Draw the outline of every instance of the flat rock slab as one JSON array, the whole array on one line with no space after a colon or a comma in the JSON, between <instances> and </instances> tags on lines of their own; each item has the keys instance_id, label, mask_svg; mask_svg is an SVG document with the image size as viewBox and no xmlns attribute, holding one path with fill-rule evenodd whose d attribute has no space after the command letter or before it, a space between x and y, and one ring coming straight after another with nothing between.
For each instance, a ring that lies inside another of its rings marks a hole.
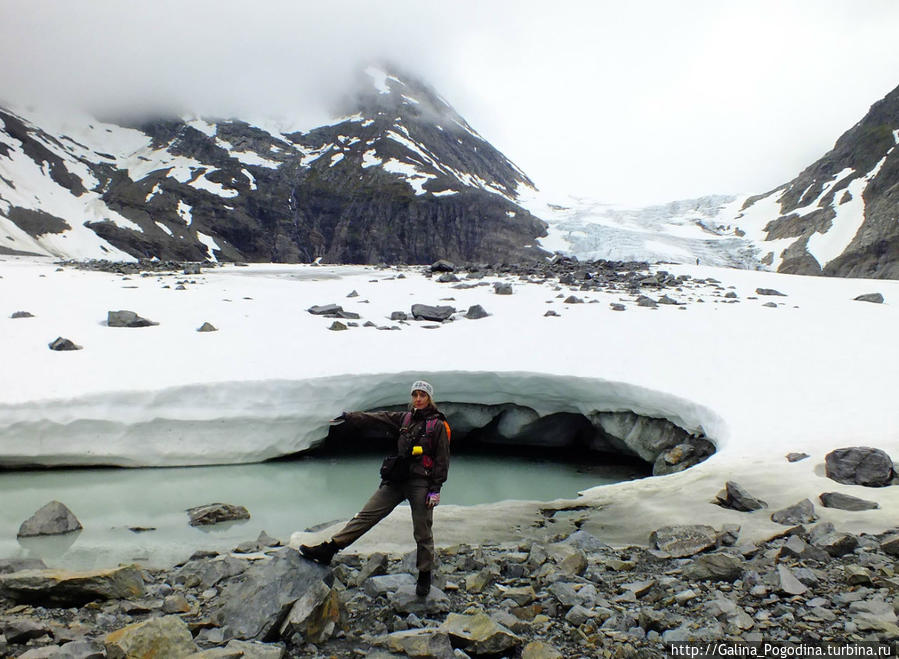
<instances>
[{"instance_id":1,"label":"flat rock slab","mask_svg":"<svg viewBox=\"0 0 899 659\"><path fill-rule=\"evenodd\" d=\"M50 605L79 605L93 600L126 599L140 598L144 595L144 583L140 569L133 565L107 570L76 572L49 569L41 570L25 570L0 576L0 596L19 602L36 603Z\"/></svg>"},{"instance_id":2,"label":"flat rock slab","mask_svg":"<svg viewBox=\"0 0 899 659\"><path fill-rule=\"evenodd\" d=\"M819 499L824 507L840 509L850 511L858 511L876 509L880 507L878 503L837 492L826 492L819 495Z\"/></svg>"},{"instance_id":3,"label":"flat rock slab","mask_svg":"<svg viewBox=\"0 0 899 659\"><path fill-rule=\"evenodd\" d=\"M412 657L427 657L441 659L452 659L454 655L453 649L447 634L431 629L415 629L417 630L401 631L392 633L387 636L387 645L391 652L400 653Z\"/></svg>"},{"instance_id":4,"label":"flat rock slab","mask_svg":"<svg viewBox=\"0 0 899 659\"><path fill-rule=\"evenodd\" d=\"M192 526L205 526L227 521L233 521L249 519L250 515L245 507L230 504L218 503L214 503L191 508L186 511L190 519L189 524Z\"/></svg>"},{"instance_id":5,"label":"flat rock slab","mask_svg":"<svg viewBox=\"0 0 899 659\"><path fill-rule=\"evenodd\" d=\"M414 586L405 585L388 594L388 600L394 611L403 614L408 614L412 613L419 616L448 612L450 608L450 601L445 593L433 586L426 597L420 597L416 595Z\"/></svg>"},{"instance_id":6,"label":"flat rock slab","mask_svg":"<svg viewBox=\"0 0 899 659\"><path fill-rule=\"evenodd\" d=\"M706 525L685 525L681 526L668 526L658 529L650 534L649 542L651 546L673 557L684 557L691 556L715 546L717 542L718 534L713 527Z\"/></svg>"},{"instance_id":7,"label":"flat rock slab","mask_svg":"<svg viewBox=\"0 0 899 659\"><path fill-rule=\"evenodd\" d=\"M81 523L65 505L58 501L51 501L37 511L20 526L17 537L31 537L43 535L52 535L68 533L82 529Z\"/></svg>"},{"instance_id":8,"label":"flat rock slab","mask_svg":"<svg viewBox=\"0 0 899 659\"><path fill-rule=\"evenodd\" d=\"M411 308L412 317L418 320L424 320L438 322L442 322L452 316L456 309L451 306L432 306L420 304L414 304Z\"/></svg>"},{"instance_id":9,"label":"flat rock slab","mask_svg":"<svg viewBox=\"0 0 899 659\"><path fill-rule=\"evenodd\" d=\"M810 500L806 499L786 508L772 513L771 520L777 523L791 526L813 522L818 519L814 511L814 507Z\"/></svg>"},{"instance_id":10,"label":"flat rock slab","mask_svg":"<svg viewBox=\"0 0 899 659\"><path fill-rule=\"evenodd\" d=\"M484 613L469 615L450 613L440 626L439 631L447 634L455 647L459 647L468 653L478 655L485 654L489 655L502 653L521 644L522 640L509 629L497 623Z\"/></svg>"}]
</instances>

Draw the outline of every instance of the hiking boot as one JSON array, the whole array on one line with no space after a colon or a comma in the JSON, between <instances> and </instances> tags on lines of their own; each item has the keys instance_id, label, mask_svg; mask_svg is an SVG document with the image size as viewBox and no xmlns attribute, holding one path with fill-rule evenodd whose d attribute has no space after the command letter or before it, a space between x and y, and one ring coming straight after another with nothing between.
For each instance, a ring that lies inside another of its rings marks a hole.
<instances>
[{"instance_id":1,"label":"hiking boot","mask_svg":"<svg viewBox=\"0 0 899 659\"><path fill-rule=\"evenodd\" d=\"M332 540L314 546L300 545L300 553L306 558L318 563L325 565L329 564L334 555L339 550Z\"/></svg>"},{"instance_id":2,"label":"hiking boot","mask_svg":"<svg viewBox=\"0 0 899 659\"><path fill-rule=\"evenodd\" d=\"M416 585L416 595L419 597L425 597L429 594L431 585L431 571L420 571L418 577Z\"/></svg>"}]
</instances>

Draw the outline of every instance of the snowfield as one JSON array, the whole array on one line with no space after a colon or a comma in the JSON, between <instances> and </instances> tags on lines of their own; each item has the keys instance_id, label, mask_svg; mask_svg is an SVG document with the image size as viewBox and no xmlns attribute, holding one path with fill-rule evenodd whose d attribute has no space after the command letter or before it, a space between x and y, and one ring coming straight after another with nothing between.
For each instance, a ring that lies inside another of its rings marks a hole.
<instances>
[{"instance_id":1,"label":"snowfield","mask_svg":"<svg viewBox=\"0 0 899 659\"><path fill-rule=\"evenodd\" d=\"M0 263L0 462L1 466L106 464L167 466L258 461L303 450L326 436L328 419L344 410L373 408L406 402L409 382L421 377L434 383L437 402L524 404L540 412L632 411L669 420L688 430L703 430L719 449L711 459L685 472L587 490L581 500L592 506L583 527L608 542L645 542L648 530L674 523L742 524L747 541L784 529L767 519L770 512L809 497L822 517L849 531L880 531L894 526L899 487L871 488L842 485L824 477L824 455L838 447L873 446L899 460L899 345L899 282L805 277L697 266L660 266L674 274L691 274L695 283L668 293L686 305L638 308L629 294L587 292L511 278L513 295L495 295L489 275L481 286L460 290L424 276L421 268L383 269L365 266L254 265L206 268L201 275L127 276L58 267L49 259L3 257ZM448 502L437 510L437 543L510 540L545 504L523 502L492 504L481 515ZM769 502L769 510L746 515L708 503L729 479ZM409 522L400 510L359 542L359 548L402 549L412 535L396 528ZM459 312L451 323L389 321L390 314L418 304L452 304ZM817 495L836 490L881 503L878 510L851 512L820 507ZM348 331L328 331L333 321L305 310L330 302L362 316ZM107 311L129 309L160 325L133 329L106 326ZM73 340L83 350L57 353L47 347L58 335ZM478 303L491 315L481 320L465 320L463 312ZM884 305L853 301L857 295L880 291ZM807 452L811 458L789 464L787 452ZM778 289L785 297L757 296L756 288ZM584 298L585 304L564 304L569 293ZM717 278L723 291L695 279ZM29 311L34 318L9 318L16 311ZM627 305L623 313L609 309L613 301ZM219 331L196 332L207 321ZM737 293L737 303L724 298L724 290ZM361 326L367 321L399 331ZM300 532L294 543L312 537Z\"/></svg>"}]
</instances>

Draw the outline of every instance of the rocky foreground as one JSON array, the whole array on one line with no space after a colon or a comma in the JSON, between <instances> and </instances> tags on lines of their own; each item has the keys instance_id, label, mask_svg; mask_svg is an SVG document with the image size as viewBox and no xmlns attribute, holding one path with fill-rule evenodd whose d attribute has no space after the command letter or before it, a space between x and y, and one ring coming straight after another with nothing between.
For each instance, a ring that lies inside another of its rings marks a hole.
<instances>
[{"instance_id":1,"label":"rocky foreground","mask_svg":"<svg viewBox=\"0 0 899 659\"><path fill-rule=\"evenodd\" d=\"M700 525L662 528L651 535L648 546L613 548L583 530L547 541L522 540L515 545L456 546L440 549L435 584L426 599L414 595L414 554L404 556L339 554L329 568L313 564L266 535L223 556L204 552L169 570L147 570L134 565L85 574L42 569L38 561L0 561L0 655L25 658L164 657L519 657L529 659L563 657L662 657L671 642L720 640L808 643L877 641L898 649L899 528L882 535L840 533L827 521L812 526L798 524L759 544L742 544L738 526L719 529Z\"/></svg>"}]
</instances>

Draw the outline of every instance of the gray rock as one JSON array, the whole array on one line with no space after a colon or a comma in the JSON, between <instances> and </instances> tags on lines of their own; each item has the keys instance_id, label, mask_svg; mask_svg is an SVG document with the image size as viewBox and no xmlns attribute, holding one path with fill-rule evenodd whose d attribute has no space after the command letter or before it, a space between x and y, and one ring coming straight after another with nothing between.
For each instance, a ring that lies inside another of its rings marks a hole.
<instances>
[{"instance_id":1,"label":"gray rock","mask_svg":"<svg viewBox=\"0 0 899 659\"><path fill-rule=\"evenodd\" d=\"M594 554L611 550L610 546L604 543L595 536L588 532L583 530L578 530L562 541L562 544L570 545L589 554Z\"/></svg>"},{"instance_id":2,"label":"gray rock","mask_svg":"<svg viewBox=\"0 0 899 659\"><path fill-rule=\"evenodd\" d=\"M107 635L104 640L107 657L111 659L130 659L134 657L185 657L198 651L187 624L177 616L166 616L159 618L153 618L124 627Z\"/></svg>"},{"instance_id":3,"label":"gray rock","mask_svg":"<svg viewBox=\"0 0 899 659\"><path fill-rule=\"evenodd\" d=\"M583 304L584 300L573 295L571 295L563 300L563 303L568 304Z\"/></svg>"},{"instance_id":4,"label":"gray rock","mask_svg":"<svg viewBox=\"0 0 899 659\"><path fill-rule=\"evenodd\" d=\"M838 482L873 487L880 487L889 485L894 474L892 460L883 450L867 447L850 447L835 450L827 454L825 460L826 476Z\"/></svg>"},{"instance_id":5,"label":"gray rock","mask_svg":"<svg viewBox=\"0 0 899 659\"><path fill-rule=\"evenodd\" d=\"M767 507L767 503L754 497L734 481L727 481L724 490L718 493L717 498L719 504L724 507L744 512L749 512Z\"/></svg>"},{"instance_id":6,"label":"gray rock","mask_svg":"<svg viewBox=\"0 0 899 659\"><path fill-rule=\"evenodd\" d=\"M778 564L777 569L778 587L779 591L789 595L801 595L807 591L807 587L799 581L799 580L788 567Z\"/></svg>"},{"instance_id":7,"label":"gray rock","mask_svg":"<svg viewBox=\"0 0 899 659\"><path fill-rule=\"evenodd\" d=\"M786 295L774 289L760 288L756 288L756 294L766 296L786 296Z\"/></svg>"},{"instance_id":8,"label":"gray rock","mask_svg":"<svg viewBox=\"0 0 899 659\"><path fill-rule=\"evenodd\" d=\"M638 306L642 307L655 308L658 306L658 303L650 297L644 295L640 295L636 301Z\"/></svg>"},{"instance_id":9,"label":"gray rock","mask_svg":"<svg viewBox=\"0 0 899 659\"><path fill-rule=\"evenodd\" d=\"M487 317L489 315L484 309L481 305L472 305L465 314L465 318L470 319L479 319Z\"/></svg>"},{"instance_id":10,"label":"gray rock","mask_svg":"<svg viewBox=\"0 0 899 659\"><path fill-rule=\"evenodd\" d=\"M39 638L43 636L52 635L52 631L50 627L43 623L37 622L28 618L13 617L13 618L0 621L0 631L5 637L8 643L19 645L24 645L30 640Z\"/></svg>"},{"instance_id":11,"label":"gray rock","mask_svg":"<svg viewBox=\"0 0 899 659\"><path fill-rule=\"evenodd\" d=\"M450 611L450 601L445 593L432 585L426 597L420 597L416 595L414 586L408 584L386 594L388 601L393 610L399 613L406 614L413 613L417 615L429 615L437 613L444 613Z\"/></svg>"},{"instance_id":12,"label":"gray rock","mask_svg":"<svg viewBox=\"0 0 899 659\"><path fill-rule=\"evenodd\" d=\"M87 640L77 640L62 644L57 652L52 655L52 659L105 659L106 655L105 648L98 642Z\"/></svg>"},{"instance_id":13,"label":"gray rock","mask_svg":"<svg viewBox=\"0 0 899 659\"><path fill-rule=\"evenodd\" d=\"M486 613L477 613L473 615L450 613L444 622L440 625L439 630L449 636L454 646L474 655L503 653L521 644L521 638L505 627L495 622Z\"/></svg>"},{"instance_id":14,"label":"gray rock","mask_svg":"<svg viewBox=\"0 0 899 659\"><path fill-rule=\"evenodd\" d=\"M812 522L818 519L814 512L814 506L810 500L806 499L787 508L772 513L771 520L777 523L790 526Z\"/></svg>"},{"instance_id":15,"label":"gray rock","mask_svg":"<svg viewBox=\"0 0 899 659\"><path fill-rule=\"evenodd\" d=\"M610 303L610 308L614 311L625 311L626 308L625 305L618 303Z\"/></svg>"},{"instance_id":16,"label":"gray rock","mask_svg":"<svg viewBox=\"0 0 899 659\"><path fill-rule=\"evenodd\" d=\"M176 583L181 583L188 587L199 586L204 589L211 588L221 581L242 573L249 566L247 561L228 556L191 560L176 571L174 577Z\"/></svg>"},{"instance_id":17,"label":"gray rock","mask_svg":"<svg viewBox=\"0 0 899 659\"><path fill-rule=\"evenodd\" d=\"M892 534L882 539L880 546L880 550L892 556L899 556L899 534Z\"/></svg>"},{"instance_id":18,"label":"gray rock","mask_svg":"<svg viewBox=\"0 0 899 659\"><path fill-rule=\"evenodd\" d=\"M58 351L74 351L83 349L83 347L64 337L58 337L50 343L48 345L51 350Z\"/></svg>"},{"instance_id":19,"label":"gray rock","mask_svg":"<svg viewBox=\"0 0 899 659\"><path fill-rule=\"evenodd\" d=\"M717 542L717 533L713 527L705 525L684 525L680 526L668 526L658 529L650 534L649 542L651 546L673 557L684 557L691 556L715 546Z\"/></svg>"},{"instance_id":20,"label":"gray rock","mask_svg":"<svg viewBox=\"0 0 899 659\"><path fill-rule=\"evenodd\" d=\"M881 293L870 293L868 294L863 294L853 298L856 301L862 301L881 304L885 301Z\"/></svg>"},{"instance_id":21,"label":"gray rock","mask_svg":"<svg viewBox=\"0 0 899 659\"><path fill-rule=\"evenodd\" d=\"M502 283L498 282L494 284L494 293L498 295L513 295L513 290L512 285L508 283Z\"/></svg>"},{"instance_id":22,"label":"gray rock","mask_svg":"<svg viewBox=\"0 0 899 659\"><path fill-rule=\"evenodd\" d=\"M438 277L437 281L440 283L455 283L460 281L459 277L454 274L447 272Z\"/></svg>"},{"instance_id":23,"label":"gray rock","mask_svg":"<svg viewBox=\"0 0 899 659\"><path fill-rule=\"evenodd\" d=\"M242 506L220 503L212 503L187 509L190 526L205 526L227 521L245 520L250 519L250 515L246 508Z\"/></svg>"},{"instance_id":24,"label":"gray rock","mask_svg":"<svg viewBox=\"0 0 899 659\"><path fill-rule=\"evenodd\" d=\"M214 332L218 329L208 322L204 322L197 330L199 332Z\"/></svg>"},{"instance_id":25,"label":"gray rock","mask_svg":"<svg viewBox=\"0 0 899 659\"><path fill-rule=\"evenodd\" d=\"M284 622L280 626L280 637L287 639L299 635L304 641L316 644L324 642L332 636L341 615L341 606L337 591L320 580L313 580L301 597L294 603Z\"/></svg>"},{"instance_id":26,"label":"gray rock","mask_svg":"<svg viewBox=\"0 0 899 659\"><path fill-rule=\"evenodd\" d=\"M803 460L809 457L809 454L802 452L791 452L786 455L786 459L791 463Z\"/></svg>"},{"instance_id":27,"label":"gray rock","mask_svg":"<svg viewBox=\"0 0 899 659\"><path fill-rule=\"evenodd\" d=\"M277 552L271 559L255 564L246 570L241 579L230 584L223 589L219 599L223 604L213 615L214 622L225 630L225 637L247 640L264 640L284 618L296 602L318 583L322 581L329 586L333 579L329 569L306 559L293 549L286 548Z\"/></svg>"},{"instance_id":28,"label":"gray rock","mask_svg":"<svg viewBox=\"0 0 899 659\"><path fill-rule=\"evenodd\" d=\"M717 552L700 556L684 570L684 575L695 581L709 580L726 581L734 581L742 576L744 563L743 558L722 552Z\"/></svg>"},{"instance_id":29,"label":"gray rock","mask_svg":"<svg viewBox=\"0 0 899 659\"><path fill-rule=\"evenodd\" d=\"M343 331L348 330L348 326L345 324L335 320L328 328L329 330L334 331Z\"/></svg>"},{"instance_id":30,"label":"gray rock","mask_svg":"<svg viewBox=\"0 0 899 659\"><path fill-rule=\"evenodd\" d=\"M107 318L107 325L110 327L118 327L135 328L153 326L160 324L144 318L132 311L124 310L118 311L108 311Z\"/></svg>"},{"instance_id":31,"label":"gray rock","mask_svg":"<svg viewBox=\"0 0 899 659\"><path fill-rule=\"evenodd\" d=\"M6 574L23 570L45 569L47 567L43 560L39 559L24 559L13 558L9 559L0 559L0 574Z\"/></svg>"},{"instance_id":32,"label":"gray rock","mask_svg":"<svg viewBox=\"0 0 899 659\"><path fill-rule=\"evenodd\" d=\"M456 268L454 264L450 261L441 259L431 264L429 268L431 272L454 272Z\"/></svg>"},{"instance_id":33,"label":"gray rock","mask_svg":"<svg viewBox=\"0 0 899 659\"><path fill-rule=\"evenodd\" d=\"M421 657L427 659L453 659L454 653L448 636L444 633L439 632L432 628L397 631L388 635L386 641L387 645L391 652L401 653L405 656L414 657Z\"/></svg>"},{"instance_id":34,"label":"gray rock","mask_svg":"<svg viewBox=\"0 0 899 659\"><path fill-rule=\"evenodd\" d=\"M395 311L391 313L391 314L389 319L393 321L404 321L408 319L408 317L406 313L402 311Z\"/></svg>"},{"instance_id":35,"label":"gray rock","mask_svg":"<svg viewBox=\"0 0 899 659\"><path fill-rule=\"evenodd\" d=\"M282 659L285 655L285 648L283 645L274 643L264 643L256 641L244 641L233 639L224 647L230 650L242 652L242 659Z\"/></svg>"},{"instance_id":36,"label":"gray rock","mask_svg":"<svg viewBox=\"0 0 899 659\"><path fill-rule=\"evenodd\" d=\"M593 617L592 612L580 605L573 605L565 615L565 620L571 624L576 626L580 626Z\"/></svg>"},{"instance_id":37,"label":"gray rock","mask_svg":"<svg viewBox=\"0 0 899 659\"><path fill-rule=\"evenodd\" d=\"M851 511L858 511L876 509L880 507L878 503L837 492L826 492L819 495L822 505L829 508L833 508Z\"/></svg>"},{"instance_id":38,"label":"gray rock","mask_svg":"<svg viewBox=\"0 0 899 659\"><path fill-rule=\"evenodd\" d=\"M424 320L438 322L442 322L451 317L456 310L451 306L432 306L420 304L414 304L411 308L412 317L417 320Z\"/></svg>"},{"instance_id":39,"label":"gray rock","mask_svg":"<svg viewBox=\"0 0 899 659\"><path fill-rule=\"evenodd\" d=\"M672 298L666 294L659 298L658 303L668 305L680 305L681 303L676 300Z\"/></svg>"},{"instance_id":40,"label":"gray rock","mask_svg":"<svg viewBox=\"0 0 899 659\"><path fill-rule=\"evenodd\" d=\"M63 503L56 501L51 501L39 509L28 519L22 523L16 537L30 537L44 535L52 535L63 534L79 530L83 528L81 524L71 511Z\"/></svg>"},{"instance_id":41,"label":"gray rock","mask_svg":"<svg viewBox=\"0 0 899 659\"><path fill-rule=\"evenodd\" d=\"M544 317L560 317L560 314L553 310L549 310L545 312Z\"/></svg>"},{"instance_id":42,"label":"gray rock","mask_svg":"<svg viewBox=\"0 0 899 659\"><path fill-rule=\"evenodd\" d=\"M564 655L553 646L543 641L532 641L525 646L522 651L521 659L564 659Z\"/></svg>"},{"instance_id":43,"label":"gray rock","mask_svg":"<svg viewBox=\"0 0 899 659\"><path fill-rule=\"evenodd\" d=\"M363 583L367 579L374 576L380 576L386 574L388 562L388 556L383 553L375 552L369 556L353 580L353 585L357 586Z\"/></svg>"},{"instance_id":44,"label":"gray rock","mask_svg":"<svg viewBox=\"0 0 899 659\"><path fill-rule=\"evenodd\" d=\"M344 311L341 306L331 303L333 304L319 305L314 305L306 310L307 312L314 315L321 315L326 316L335 315Z\"/></svg>"},{"instance_id":45,"label":"gray rock","mask_svg":"<svg viewBox=\"0 0 899 659\"><path fill-rule=\"evenodd\" d=\"M776 303L772 302L767 302L762 305L763 307L772 308L777 308L778 305Z\"/></svg>"},{"instance_id":46,"label":"gray rock","mask_svg":"<svg viewBox=\"0 0 899 659\"><path fill-rule=\"evenodd\" d=\"M202 274L201 269L200 263L185 263L183 269L183 274L188 275L197 275Z\"/></svg>"},{"instance_id":47,"label":"gray rock","mask_svg":"<svg viewBox=\"0 0 899 659\"><path fill-rule=\"evenodd\" d=\"M25 311L16 311L9 317L12 319L32 318L35 316L29 312Z\"/></svg>"},{"instance_id":48,"label":"gray rock","mask_svg":"<svg viewBox=\"0 0 899 659\"><path fill-rule=\"evenodd\" d=\"M404 586L414 586L417 580L410 574L402 573L371 577L363 583L363 590L372 598L393 592Z\"/></svg>"}]
</instances>

